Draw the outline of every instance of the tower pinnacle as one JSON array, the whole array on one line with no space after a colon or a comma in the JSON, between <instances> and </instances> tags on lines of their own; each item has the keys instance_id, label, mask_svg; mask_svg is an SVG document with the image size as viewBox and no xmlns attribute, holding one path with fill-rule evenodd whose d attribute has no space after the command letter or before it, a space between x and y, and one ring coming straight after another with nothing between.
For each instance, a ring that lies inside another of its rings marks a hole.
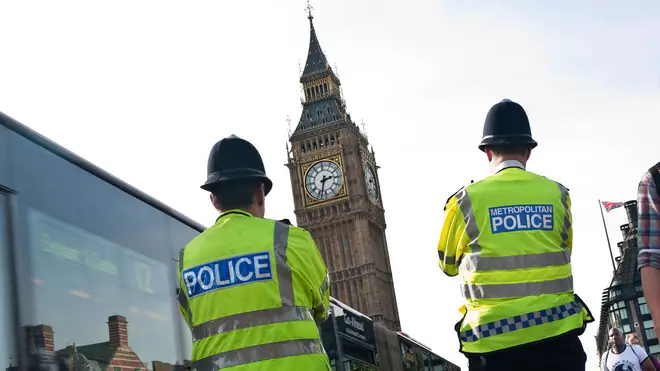
<instances>
[{"instance_id":1,"label":"tower pinnacle","mask_svg":"<svg viewBox=\"0 0 660 371\"><path fill-rule=\"evenodd\" d=\"M313 13L312 15L313 8L311 5L311 1L309 0L307 0L307 6L305 7L306 13L307 11L308 18L310 21L310 23L313 19Z\"/></svg>"}]
</instances>

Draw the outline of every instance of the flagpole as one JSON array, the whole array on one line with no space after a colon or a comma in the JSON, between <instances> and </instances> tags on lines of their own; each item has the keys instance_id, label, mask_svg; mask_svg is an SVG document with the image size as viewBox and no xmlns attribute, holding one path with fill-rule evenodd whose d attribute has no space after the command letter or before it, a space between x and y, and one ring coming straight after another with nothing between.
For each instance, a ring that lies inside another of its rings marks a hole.
<instances>
[{"instance_id":1,"label":"flagpole","mask_svg":"<svg viewBox=\"0 0 660 371\"><path fill-rule=\"evenodd\" d=\"M607 227L604 216L602 204L601 200L598 200L599 207L601 214L603 224L608 245L609 253L610 253L611 261L613 269L613 272L616 272L616 268L615 261L612 250L610 241Z\"/></svg>"}]
</instances>

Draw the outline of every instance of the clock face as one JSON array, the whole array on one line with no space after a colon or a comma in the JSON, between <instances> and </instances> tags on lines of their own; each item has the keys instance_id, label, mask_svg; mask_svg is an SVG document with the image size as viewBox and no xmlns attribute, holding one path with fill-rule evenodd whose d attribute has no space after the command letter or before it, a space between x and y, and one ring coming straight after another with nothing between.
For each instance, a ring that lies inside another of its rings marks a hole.
<instances>
[{"instance_id":1,"label":"clock face","mask_svg":"<svg viewBox=\"0 0 660 371\"><path fill-rule=\"evenodd\" d=\"M365 164L365 180L367 192L370 197L374 200L378 200L378 190L374 173L372 169L369 165Z\"/></svg>"},{"instance_id":2,"label":"clock face","mask_svg":"<svg viewBox=\"0 0 660 371\"><path fill-rule=\"evenodd\" d=\"M330 161L322 161L313 165L307 172L305 178L305 187L310 196L317 200L327 200L337 195L341 188L343 180L342 177L342 171L337 163Z\"/></svg>"}]
</instances>

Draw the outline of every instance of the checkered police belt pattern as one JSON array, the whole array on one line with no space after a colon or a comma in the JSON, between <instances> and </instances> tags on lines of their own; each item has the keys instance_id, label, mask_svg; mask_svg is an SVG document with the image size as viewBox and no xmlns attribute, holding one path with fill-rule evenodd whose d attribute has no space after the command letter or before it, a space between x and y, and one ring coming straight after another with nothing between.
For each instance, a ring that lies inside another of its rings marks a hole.
<instances>
[{"instance_id":1,"label":"checkered police belt pattern","mask_svg":"<svg viewBox=\"0 0 660 371\"><path fill-rule=\"evenodd\" d=\"M461 342L474 342L480 339L501 334L561 320L581 312L582 308L579 302L575 301L560 306L520 315L480 325L475 329L471 329L460 333Z\"/></svg>"}]
</instances>

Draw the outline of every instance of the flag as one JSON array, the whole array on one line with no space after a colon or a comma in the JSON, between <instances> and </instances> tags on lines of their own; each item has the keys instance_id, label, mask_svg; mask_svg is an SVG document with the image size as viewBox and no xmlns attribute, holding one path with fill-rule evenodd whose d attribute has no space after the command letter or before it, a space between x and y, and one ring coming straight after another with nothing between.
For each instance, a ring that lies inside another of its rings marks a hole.
<instances>
[{"instance_id":1,"label":"flag","mask_svg":"<svg viewBox=\"0 0 660 371\"><path fill-rule=\"evenodd\" d=\"M612 210L623 206L625 204L622 202L613 202L601 201L602 205L604 208L606 212L610 212Z\"/></svg>"}]
</instances>

